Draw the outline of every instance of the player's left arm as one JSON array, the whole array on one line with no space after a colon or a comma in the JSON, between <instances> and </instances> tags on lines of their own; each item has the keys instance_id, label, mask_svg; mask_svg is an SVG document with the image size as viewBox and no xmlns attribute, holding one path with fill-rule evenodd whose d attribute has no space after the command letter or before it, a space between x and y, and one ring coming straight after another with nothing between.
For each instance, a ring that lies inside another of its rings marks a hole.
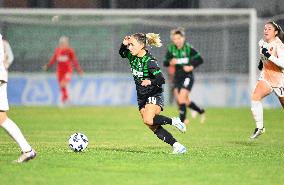
<instances>
[{"instance_id":1,"label":"player's left arm","mask_svg":"<svg viewBox=\"0 0 284 185\"><path fill-rule=\"evenodd\" d=\"M82 68L81 67L78 62L75 52L72 48L70 51L71 59L72 62L74 67L75 67L78 73L78 74L82 74L83 72Z\"/></svg>"},{"instance_id":2,"label":"player's left arm","mask_svg":"<svg viewBox=\"0 0 284 185\"><path fill-rule=\"evenodd\" d=\"M190 59L190 64L195 68L196 68L203 63L203 59L198 51L197 51L193 48L191 48Z\"/></svg>"},{"instance_id":3,"label":"player's left arm","mask_svg":"<svg viewBox=\"0 0 284 185\"><path fill-rule=\"evenodd\" d=\"M165 67L169 67L171 62L171 61L174 57L171 51L171 47L169 45L167 51L163 64Z\"/></svg>"},{"instance_id":4,"label":"player's left arm","mask_svg":"<svg viewBox=\"0 0 284 185\"><path fill-rule=\"evenodd\" d=\"M158 86L163 86L161 85L165 84L165 78L164 78L161 70L159 66L158 65L157 61L153 59L151 59L148 63L148 68L150 73L154 75L152 76L155 76L155 78L150 80L151 81L151 85Z\"/></svg>"},{"instance_id":5,"label":"player's left arm","mask_svg":"<svg viewBox=\"0 0 284 185\"><path fill-rule=\"evenodd\" d=\"M148 80L143 80L141 84L143 86L153 85L156 86L163 86L161 85L165 84L165 78L164 78L161 70L157 63L158 62L154 59L152 59L148 62L148 66L149 72L156 78Z\"/></svg>"},{"instance_id":6,"label":"player's left arm","mask_svg":"<svg viewBox=\"0 0 284 185\"><path fill-rule=\"evenodd\" d=\"M198 52L193 48L191 46L190 50L191 50L189 59L190 59L188 64L183 67L183 70L187 72L191 72L192 71L197 67L203 63L203 61L202 57L201 57L199 52Z\"/></svg>"},{"instance_id":7,"label":"player's left arm","mask_svg":"<svg viewBox=\"0 0 284 185\"><path fill-rule=\"evenodd\" d=\"M276 51L278 56L277 57L270 54L266 48L262 48L262 50L261 51L264 56L268 58L268 60L269 60L278 66L282 68L284 68L284 45L282 45L276 48L278 50Z\"/></svg>"}]
</instances>

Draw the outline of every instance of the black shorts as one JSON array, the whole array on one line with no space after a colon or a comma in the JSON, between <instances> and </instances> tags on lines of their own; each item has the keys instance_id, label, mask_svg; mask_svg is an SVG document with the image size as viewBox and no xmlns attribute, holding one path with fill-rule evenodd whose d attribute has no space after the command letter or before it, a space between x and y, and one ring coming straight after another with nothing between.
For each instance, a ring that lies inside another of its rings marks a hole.
<instances>
[{"instance_id":1,"label":"black shorts","mask_svg":"<svg viewBox=\"0 0 284 185\"><path fill-rule=\"evenodd\" d=\"M148 104L153 104L157 105L161 107L161 110L163 110L164 104L164 100L163 95L162 93L158 93L156 94L155 94L146 98L142 98L138 96L137 99L139 110L139 111L143 108L145 108L145 105Z\"/></svg>"},{"instance_id":2,"label":"black shorts","mask_svg":"<svg viewBox=\"0 0 284 185\"><path fill-rule=\"evenodd\" d=\"M190 92L192 88L194 83L194 79L193 75L189 75L191 76L188 76L184 78L178 78L174 80L174 88L177 88L179 92L182 88L189 90Z\"/></svg>"}]
</instances>

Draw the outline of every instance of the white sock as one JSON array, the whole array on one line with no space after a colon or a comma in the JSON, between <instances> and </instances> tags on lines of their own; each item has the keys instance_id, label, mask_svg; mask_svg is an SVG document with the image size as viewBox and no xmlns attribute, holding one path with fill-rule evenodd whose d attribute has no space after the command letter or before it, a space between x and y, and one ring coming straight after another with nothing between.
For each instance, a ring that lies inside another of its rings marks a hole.
<instances>
[{"instance_id":1,"label":"white sock","mask_svg":"<svg viewBox=\"0 0 284 185\"><path fill-rule=\"evenodd\" d=\"M251 101L251 110L256 123L256 127L260 129L262 129L264 127L263 122L263 109L261 101Z\"/></svg>"},{"instance_id":2,"label":"white sock","mask_svg":"<svg viewBox=\"0 0 284 185\"><path fill-rule=\"evenodd\" d=\"M175 142L173 145L174 149L176 147L178 147L182 145L178 142Z\"/></svg>"},{"instance_id":3,"label":"white sock","mask_svg":"<svg viewBox=\"0 0 284 185\"><path fill-rule=\"evenodd\" d=\"M31 146L28 143L22 133L18 127L11 119L7 118L2 124L2 126L9 134L12 138L16 141L23 152L27 152L32 150Z\"/></svg>"}]
</instances>

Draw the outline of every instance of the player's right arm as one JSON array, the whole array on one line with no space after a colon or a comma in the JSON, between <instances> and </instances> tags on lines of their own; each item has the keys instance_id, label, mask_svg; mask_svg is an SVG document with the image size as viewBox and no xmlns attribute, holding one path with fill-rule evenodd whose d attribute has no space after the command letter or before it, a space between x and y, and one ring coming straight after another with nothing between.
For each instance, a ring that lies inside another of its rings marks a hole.
<instances>
[{"instance_id":1,"label":"player's right arm","mask_svg":"<svg viewBox=\"0 0 284 185\"><path fill-rule=\"evenodd\" d=\"M172 59L174 58L170 48L172 46L168 46L167 52L165 58L165 59L163 63L165 67L169 67L171 64Z\"/></svg>"},{"instance_id":2,"label":"player's right arm","mask_svg":"<svg viewBox=\"0 0 284 185\"><path fill-rule=\"evenodd\" d=\"M56 62L57 50L56 48L54 52L54 53L50 60L49 59L49 63L44 65L43 67L42 65L42 69L46 71Z\"/></svg>"},{"instance_id":3,"label":"player's right arm","mask_svg":"<svg viewBox=\"0 0 284 185\"><path fill-rule=\"evenodd\" d=\"M191 65L195 68L202 64L203 63L203 59L200 54L200 53L195 50L195 49L191 47L191 54L190 52L191 58Z\"/></svg>"},{"instance_id":4,"label":"player's right arm","mask_svg":"<svg viewBox=\"0 0 284 185\"><path fill-rule=\"evenodd\" d=\"M127 47L128 45L128 41L129 43L130 36L126 36L123 41L120 48L119 53L122 58L129 58L130 52Z\"/></svg>"}]
</instances>

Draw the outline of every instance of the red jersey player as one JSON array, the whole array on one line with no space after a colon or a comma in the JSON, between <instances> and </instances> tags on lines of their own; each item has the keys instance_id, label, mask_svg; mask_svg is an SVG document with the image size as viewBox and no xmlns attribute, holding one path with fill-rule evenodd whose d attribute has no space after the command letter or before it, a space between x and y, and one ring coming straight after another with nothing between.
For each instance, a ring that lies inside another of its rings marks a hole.
<instances>
[{"instance_id":1,"label":"red jersey player","mask_svg":"<svg viewBox=\"0 0 284 185\"><path fill-rule=\"evenodd\" d=\"M61 102L64 104L68 99L68 94L67 85L70 83L71 77L73 70L73 65L76 69L77 71L80 76L83 72L78 62L74 51L70 46L69 42L69 38L65 36L62 36L59 40L59 47L55 49L55 51L53 55L48 64L44 65L43 68L44 70L48 70L53 64L57 63L57 76L60 88L61 94Z\"/></svg>"}]
</instances>

